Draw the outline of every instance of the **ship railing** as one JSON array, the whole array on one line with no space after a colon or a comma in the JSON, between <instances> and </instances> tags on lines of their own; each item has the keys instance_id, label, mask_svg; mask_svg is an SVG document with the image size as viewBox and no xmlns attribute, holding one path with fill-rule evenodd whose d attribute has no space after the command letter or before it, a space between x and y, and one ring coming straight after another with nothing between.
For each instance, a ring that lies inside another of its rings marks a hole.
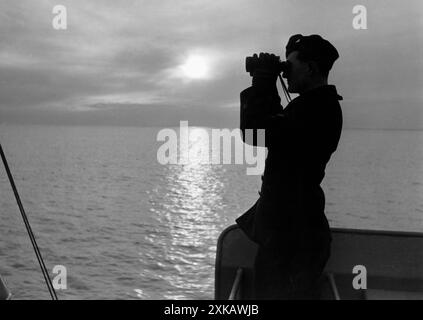
<instances>
[{"instance_id":1,"label":"ship railing","mask_svg":"<svg viewBox=\"0 0 423 320\"><path fill-rule=\"evenodd\" d=\"M0 277L0 300L10 300L12 296L11 292L9 290L6 285L1 276Z\"/></svg>"}]
</instances>

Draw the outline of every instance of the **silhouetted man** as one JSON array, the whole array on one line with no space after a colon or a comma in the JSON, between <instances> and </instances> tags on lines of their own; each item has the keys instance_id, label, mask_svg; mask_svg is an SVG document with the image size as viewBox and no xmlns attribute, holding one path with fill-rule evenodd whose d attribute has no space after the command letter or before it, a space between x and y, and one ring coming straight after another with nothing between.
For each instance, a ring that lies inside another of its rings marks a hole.
<instances>
[{"instance_id":1,"label":"silhouetted man","mask_svg":"<svg viewBox=\"0 0 423 320\"><path fill-rule=\"evenodd\" d=\"M324 177L326 165L339 142L342 126L342 112L338 100L342 100L335 87L327 82L329 71L339 56L335 47L326 40L317 35L304 36L296 34L290 38L286 48L287 67L282 76L287 79L288 91L300 94L283 109L281 105L276 85L278 73L266 68L266 63L272 56L268 54L259 54L262 67L253 72L253 85L241 93L241 127L244 142L255 145L261 140L246 141L245 129L265 129L265 146L269 148L259 198L253 207L236 220L241 229L254 241L259 245L254 271L254 290L256 299L309 299L318 298L317 282L329 257L331 237L329 225L324 212L325 202L324 193L320 185Z\"/></svg>"}]
</instances>

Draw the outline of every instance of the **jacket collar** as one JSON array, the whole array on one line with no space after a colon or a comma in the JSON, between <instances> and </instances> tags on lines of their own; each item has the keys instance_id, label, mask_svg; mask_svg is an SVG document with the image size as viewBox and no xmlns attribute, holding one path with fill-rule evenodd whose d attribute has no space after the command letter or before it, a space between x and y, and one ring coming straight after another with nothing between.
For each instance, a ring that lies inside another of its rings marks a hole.
<instances>
[{"instance_id":1,"label":"jacket collar","mask_svg":"<svg viewBox=\"0 0 423 320\"><path fill-rule=\"evenodd\" d=\"M308 99L312 98L313 99L321 97L333 97L338 100L343 100L343 97L338 94L335 85L324 85L307 91L299 96L298 98L303 99Z\"/></svg>"}]
</instances>

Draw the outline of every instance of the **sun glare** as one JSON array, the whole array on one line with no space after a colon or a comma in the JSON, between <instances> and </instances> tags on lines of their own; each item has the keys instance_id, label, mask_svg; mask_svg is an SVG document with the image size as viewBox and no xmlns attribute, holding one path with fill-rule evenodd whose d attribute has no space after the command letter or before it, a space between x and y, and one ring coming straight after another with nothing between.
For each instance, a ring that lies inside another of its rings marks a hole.
<instances>
[{"instance_id":1,"label":"sun glare","mask_svg":"<svg viewBox=\"0 0 423 320\"><path fill-rule=\"evenodd\" d=\"M182 70L183 73L185 77L193 79L203 79L208 77L209 71L207 59L202 56L197 55L193 55L189 57L188 58L185 63L181 66Z\"/></svg>"}]
</instances>

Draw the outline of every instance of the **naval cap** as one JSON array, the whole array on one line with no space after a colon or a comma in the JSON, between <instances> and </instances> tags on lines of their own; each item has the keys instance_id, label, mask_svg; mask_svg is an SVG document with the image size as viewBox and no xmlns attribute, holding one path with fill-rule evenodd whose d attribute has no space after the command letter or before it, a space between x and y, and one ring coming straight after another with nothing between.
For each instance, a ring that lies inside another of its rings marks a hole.
<instances>
[{"instance_id":1,"label":"naval cap","mask_svg":"<svg viewBox=\"0 0 423 320\"><path fill-rule=\"evenodd\" d=\"M286 47L286 58L292 51L299 51L301 55L304 59L315 61L324 69L328 71L331 69L335 61L339 58L339 54L335 47L328 41L324 39L319 35L315 34L307 36L304 36L300 34L295 35L291 36Z\"/></svg>"}]
</instances>

